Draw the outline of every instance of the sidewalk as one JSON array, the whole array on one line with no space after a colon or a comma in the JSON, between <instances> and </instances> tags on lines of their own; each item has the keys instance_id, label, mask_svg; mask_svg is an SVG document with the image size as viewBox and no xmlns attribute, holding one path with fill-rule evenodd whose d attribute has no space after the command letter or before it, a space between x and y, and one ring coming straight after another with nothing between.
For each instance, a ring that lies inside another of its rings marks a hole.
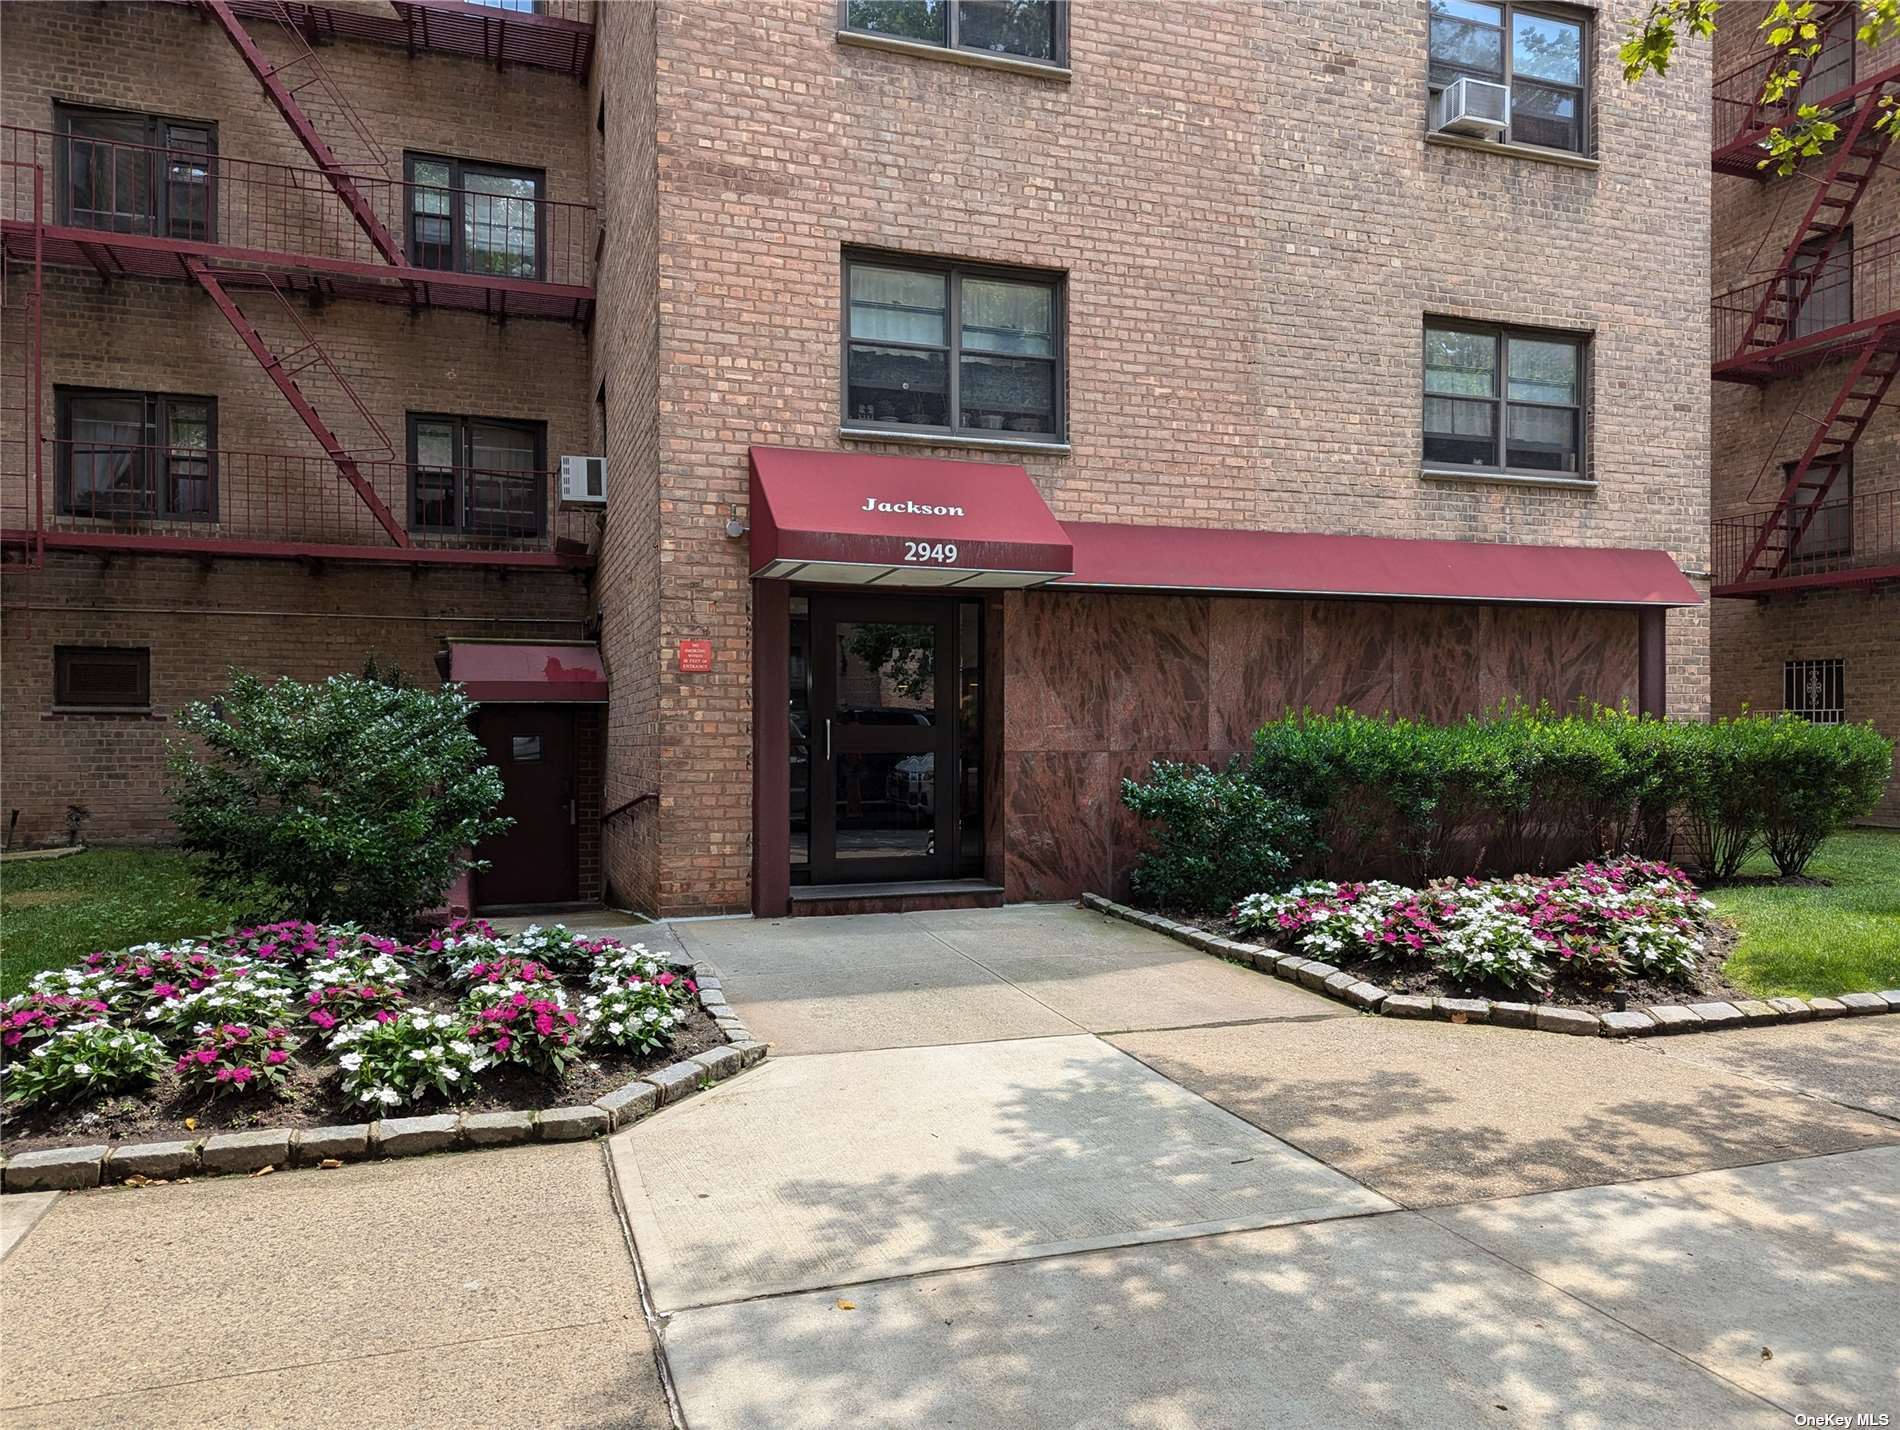
<instances>
[{"instance_id":1,"label":"sidewalk","mask_svg":"<svg viewBox=\"0 0 1900 1430\"><path fill-rule=\"evenodd\" d=\"M626 935L678 941L720 967L727 996L774 1049L769 1062L599 1144L545 1145L168 1187L61 1195L0 1263L0 1423L7 1425L666 1426L671 1420L615 1185L656 1307L663 1351L690 1426L1212 1427L1532 1423L1785 1425L1793 1413L1900 1412L1900 1122L1888 1112L1900 1062L1900 1018L1629 1044L1358 1017L1334 1002L1073 907L1045 907L852 919L683 923ZM0 1230L9 1241L33 1200L6 1198Z\"/></svg>"}]
</instances>

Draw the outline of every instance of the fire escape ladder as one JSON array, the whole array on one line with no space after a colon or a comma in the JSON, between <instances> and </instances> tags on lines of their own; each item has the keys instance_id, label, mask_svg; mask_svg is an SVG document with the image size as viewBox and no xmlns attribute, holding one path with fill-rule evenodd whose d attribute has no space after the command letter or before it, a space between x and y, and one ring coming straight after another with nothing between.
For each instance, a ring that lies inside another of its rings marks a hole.
<instances>
[{"instance_id":1,"label":"fire escape ladder","mask_svg":"<svg viewBox=\"0 0 1900 1430\"><path fill-rule=\"evenodd\" d=\"M1823 272L1881 161L1888 142L1887 135L1873 128L1889 86L1883 84L1863 93L1817 183L1813 197L1753 311L1735 356L1774 346L1791 339L1801 309Z\"/></svg>"},{"instance_id":2,"label":"fire escape ladder","mask_svg":"<svg viewBox=\"0 0 1900 1430\"><path fill-rule=\"evenodd\" d=\"M1783 125L1792 119L1801 99L1801 85L1794 85L1779 99L1770 103L1765 97L1766 82L1758 92L1738 134L1747 135L1757 129ZM1824 46L1832 24L1843 12L1856 9L1855 0L1824 0L1815 6L1811 19ZM1799 40L1797 36L1779 50L1767 73L1778 73L1791 57L1789 52ZM1802 60L1804 74L1811 60ZM1814 59L1821 58L1818 51Z\"/></svg>"},{"instance_id":3,"label":"fire escape ladder","mask_svg":"<svg viewBox=\"0 0 1900 1430\"><path fill-rule=\"evenodd\" d=\"M1855 446L1900 371L1899 323L1878 328L1859 350L1825 415L1792 471L1771 515L1764 521L1741 566L1738 580L1771 579L1782 574L1841 471L1850 464Z\"/></svg>"},{"instance_id":4,"label":"fire escape ladder","mask_svg":"<svg viewBox=\"0 0 1900 1430\"><path fill-rule=\"evenodd\" d=\"M324 71L309 43L286 11L279 17L283 33L296 54L283 65L275 65L264 55L225 0L199 0L216 19L266 93L343 202L352 217L386 261L398 267L407 266L403 251L376 215L353 178L315 128L297 98L298 90L320 84L330 104L341 113L384 176L388 177L388 164L361 118ZM296 89L285 81L286 73L301 69L306 76Z\"/></svg>"},{"instance_id":5,"label":"fire escape ladder","mask_svg":"<svg viewBox=\"0 0 1900 1430\"><path fill-rule=\"evenodd\" d=\"M194 256L182 260L197 282L201 285L336 466L341 477L353 487L360 499L398 547L411 546L408 534L363 476L356 459L343 445L296 382L296 374L314 365L322 365L338 384L381 443L385 455L393 454L386 434L296 312L288 298L268 275L245 269L234 275L220 275ZM283 359L268 345L227 290L220 278L230 276L269 287L293 322L304 342Z\"/></svg>"}]
</instances>

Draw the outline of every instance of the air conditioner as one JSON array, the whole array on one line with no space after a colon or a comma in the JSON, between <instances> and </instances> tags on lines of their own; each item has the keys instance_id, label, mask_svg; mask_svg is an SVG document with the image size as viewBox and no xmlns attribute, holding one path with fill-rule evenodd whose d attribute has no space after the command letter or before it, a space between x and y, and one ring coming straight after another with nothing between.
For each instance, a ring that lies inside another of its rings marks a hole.
<instances>
[{"instance_id":1,"label":"air conditioner","mask_svg":"<svg viewBox=\"0 0 1900 1430\"><path fill-rule=\"evenodd\" d=\"M1500 137L1508 127L1510 110L1510 89L1504 85L1461 76L1444 87L1433 102L1432 127L1435 132L1493 138Z\"/></svg>"},{"instance_id":2,"label":"air conditioner","mask_svg":"<svg viewBox=\"0 0 1900 1430\"><path fill-rule=\"evenodd\" d=\"M606 501L606 472L605 457L569 455L560 459L560 495L563 503L602 504Z\"/></svg>"}]
</instances>

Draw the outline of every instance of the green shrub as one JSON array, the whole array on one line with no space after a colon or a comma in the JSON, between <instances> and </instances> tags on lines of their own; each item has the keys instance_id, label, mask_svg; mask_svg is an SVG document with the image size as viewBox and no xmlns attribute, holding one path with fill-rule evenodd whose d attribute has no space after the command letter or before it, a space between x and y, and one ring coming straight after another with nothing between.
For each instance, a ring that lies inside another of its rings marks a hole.
<instances>
[{"instance_id":1,"label":"green shrub","mask_svg":"<svg viewBox=\"0 0 1900 1430\"><path fill-rule=\"evenodd\" d=\"M1206 766L1156 760L1147 781L1123 780L1122 800L1133 813L1155 824L1154 846L1140 856L1131 876L1136 895L1148 905L1207 914L1225 913L1245 894L1283 888L1310 841L1310 823L1303 811L1269 795L1244 773L1237 759L1221 772Z\"/></svg>"},{"instance_id":2,"label":"green shrub","mask_svg":"<svg viewBox=\"0 0 1900 1430\"><path fill-rule=\"evenodd\" d=\"M1768 722L1751 749L1750 779L1764 796L1760 830L1766 849L1783 876L1800 875L1823 841L1851 819L1868 812L1879 799L1893 772L1894 746L1868 725L1823 726L1792 715Z\"/></svg>"},{"instance_id":3,"label":"green shrub","mask_svg":"<svg viewBox=\"0 0 1900 1430\"><path fill-rule=\"evenodd\" d=\"M1758 843L1765 843L1784 874L1798 873L1826 835L1872 807L1890 775L1893 746L1868 727L1820 727L1794 716L1746 716L1707 724L1663 720L1605 708L1560 717L1547 707L1518 707L1444 726L1339 710L1269 722L1255 736L1251 774L1267 795L1304 811L1325 854L1309 871L1348 881L1396 874L1414 883L1454 875L1537 873L1603 854L1629 853L1657 861L1682 857L1708 878L1731 878Z\"/></svg>"},{"instance_id":4,"label":"green shrub","mask_svg":"<svg viewBox=\"0 0 1900 1430\"><path fill-rule=\"evenodd\" d=\"M188 848L204 856L202 879L209 893L310 920L404 928L441 902L458 874L474 865L465 852L510 824L491 815L502 797L502 783L468 724L473 705L457 690L426 691L342 674L313 685L237 674L216 704L193 703L179 715L178 726L202 746L171 749L173 817Z\"/></svg>"}]
</instances>

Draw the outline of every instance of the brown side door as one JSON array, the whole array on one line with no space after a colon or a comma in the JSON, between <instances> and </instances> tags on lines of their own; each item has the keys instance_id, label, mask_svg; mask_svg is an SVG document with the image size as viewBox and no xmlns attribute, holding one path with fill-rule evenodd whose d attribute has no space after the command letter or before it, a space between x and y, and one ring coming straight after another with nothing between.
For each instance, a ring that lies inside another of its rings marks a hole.
<instances>
[{"instance_id":1,"label":"brown side door","mask_svg":"<svg viewBox=\"0 0 1900 1430\"><path fill-rule=\"evenodd\" d=\"M491 762L501 773L505 789L499 812L515 821L504 834L483 842L475 852L491 866L474 874L474 896L479 907L572 902L578 898L578 828L576 822L576 744L574 711L555 705L500 705L481 708L475 726Z\"/></svg>"}]
</instances>

